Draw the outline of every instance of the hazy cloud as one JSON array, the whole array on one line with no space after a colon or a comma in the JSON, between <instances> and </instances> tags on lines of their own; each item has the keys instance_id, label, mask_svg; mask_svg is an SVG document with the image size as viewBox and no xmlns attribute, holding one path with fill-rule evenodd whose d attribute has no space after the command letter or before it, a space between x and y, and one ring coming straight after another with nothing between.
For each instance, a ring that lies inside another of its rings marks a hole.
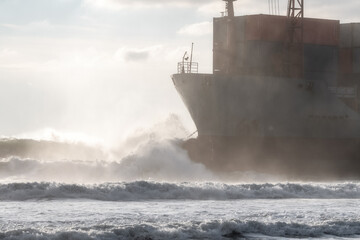
<instances>
[{"instance_id":1,"label":"hazy cloud","mask_svg":"<svg viewBox=\"0 0 360 240\"><path fill-rule=\"evenodd\" d=\"M21 25L17 24L9 24L3 23L5 24L0 24L2 27L16 31L25 31L38 30L42 30L47 29L51 27L51 24L46 20L41 21L33 22Z\"/></svg>"},{"instance_id":2,"label":"hazy cloud","mask_svg":"<svg viewBox=\"0 0 360 240\"><path fill-rule=\"evenodd\" d=\"M125 60L127 62L136 62L143 61L147 60L150 56L155 55L162 49L162 46L154 46L143 48L133 48L123 47L117 50L116 54L115 55L115 59L121 60Z\"/></svg>"},{"instance_id":3,"label":"hazy cloud","mask_svg":"<svg viewBox=\"0 0 360 240\"><path fill-rule=\"evenodd\" d=\"M125 56L125 60L128 61L142 61L148 59L149 55L149 52L147 51L130 51L126 52Z\"/></svg>"},{"instance_id":4,"label":"hazy cloud","mask_svg":"<svg viewBox=\"0 0 360 240\"><path fill-rule=\"evenodd\" d=\"M182 1L176 0L84 0L85 4L88 5L99 8L102 8L112 10L117 10L129 7L156 7L173 6L182 7L197 6L210 3L209 2L209 0L180 0Z\"/></svg>"},{"instance_id":5,"label":"hazy cloud","mask_svg":"<svg viewBox=\"0 0 360 240\"><path fill-rule=\"evenodd\" d=\"M200 36L210 34L212 33L212 23L207 21L204 22L196 23L195 24L187 25L183 27L177 32L178 34L187 35Z\"/></svg>"},{"instance_id":6,"label":"hazy cloud","mask_svg":"<svg viewBox=\"0 0 360 240\"><path fill-rule=\"evenodd\" d=\"M1 49L0 50L0 58L5 57L9 57L16 56L18 55L17 51L11 49L5 48Z\"/></svg>"}]
</instances>

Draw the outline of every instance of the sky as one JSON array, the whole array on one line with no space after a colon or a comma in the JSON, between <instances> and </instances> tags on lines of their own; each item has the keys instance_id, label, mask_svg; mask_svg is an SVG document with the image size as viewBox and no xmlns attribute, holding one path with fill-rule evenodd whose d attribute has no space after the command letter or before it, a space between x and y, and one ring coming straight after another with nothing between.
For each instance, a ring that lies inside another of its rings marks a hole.
<instances>
[{"instance_id":1,"label":"sky","mask_svg":"<svg viewBox=\"0 0 360 240\"><path fill-rule=\"evenodd\" d=\"M0 136L16 136L38 134L48 131L66 132L111 141L127 134L137 127L145 127L176 113L190 133L196 130L191 118L172 84L170 75L176 72L177 65L185 51L189 51L193 41L195 45L194 61L199 62L199 72L212 73L212 17L219 17L224 8L224 2L219 0L0 0ZM341 2L334 0L312 0L305 3L305 16L341 19L343 23L360 21L357 11L360 7L360 1L346 0ZM235 4L235 15L268 13L268 0L238 0ZM280 14L285 14L287 1L280 0Z\"/></svg>"}]
</instances>

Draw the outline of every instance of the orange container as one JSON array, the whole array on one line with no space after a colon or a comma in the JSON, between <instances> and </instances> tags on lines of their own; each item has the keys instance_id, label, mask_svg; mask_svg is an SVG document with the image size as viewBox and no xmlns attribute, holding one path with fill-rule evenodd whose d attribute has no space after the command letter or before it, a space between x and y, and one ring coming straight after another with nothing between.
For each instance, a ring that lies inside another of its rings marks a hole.
<instances>
[{"instance_id":1,"label":"orange container","mask_svg":"<svg viewBox=\"0 0 360 240\"><path fill-rule=\"evenodd\" d=\"M248 40L274 41L283 41L286 39L288 31L287 30L288 18L283 16L261 15L251 15L246 17L245 30L245 39Z\"/></svg>"},{"instance_id":2,"label":"orange container","mask_svg":"<svg viewBox=\"0 0 360 240\"><path fill-rule=\"evenodd\" d=\"M347 74L353 73L351 72L353 71L352 64L352 49L350 48L340 48L339 51L339 69L340 73Z\"/></svg>"},{"instance_id":3,"label":"orange container","mask_svg":"<svg viewBox=\"0 0 360 240\"><path fill-rule=\"evenodd\" d=\"M339 30L340 32L340 22L337 20L315 19L309 18L305 18L304 21L304 43L310 44L323 45L334 46L338 46L340 41Z\"/></svg>"},{"instance_id":4,"label":"orange container","mask_svg":"<svg viewBox=\"0 0 360 240\"><path fill-rule=\"evenodd\" d=\"M245 31L245 40L277 41L281 41L282 42L288 40L289 28L289 18L284 16L262 15L250 15L246 16ZM340 31L340 23L338 20L316 19L308 18L304 18L304 43L311 44L322 45L335 46L339 45L340 39L339 33Z\"/></svg>"}]
</instances>

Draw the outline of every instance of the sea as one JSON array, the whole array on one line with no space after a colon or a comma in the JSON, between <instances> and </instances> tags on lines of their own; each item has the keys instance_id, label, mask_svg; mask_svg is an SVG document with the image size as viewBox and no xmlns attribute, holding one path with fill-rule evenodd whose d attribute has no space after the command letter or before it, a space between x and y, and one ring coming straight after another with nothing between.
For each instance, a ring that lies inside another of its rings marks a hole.
<instances>
[{"instance_id":1,"label":"sea","mask_svg":"<svg viewBox=\"0 0 360 240\"><path fill-rule=\"evenodd\" d=\"M181 139L175 138L173 133L165 137L155 131L145 133L141 131L130 137L115 149L105 149L100 146L65 140L59 138L47 139L3 137L0 142L0 240L7 240L93 240L97 239L110 240L132 239L137 240L196 239L360 239L360 182L351 179L339 181L314 182L303 180L290 180L282 177L253 172L238 172L219 174L212 172L202 165L191 161L186 151L181 148Z\"/></svg>"}]
</instances>

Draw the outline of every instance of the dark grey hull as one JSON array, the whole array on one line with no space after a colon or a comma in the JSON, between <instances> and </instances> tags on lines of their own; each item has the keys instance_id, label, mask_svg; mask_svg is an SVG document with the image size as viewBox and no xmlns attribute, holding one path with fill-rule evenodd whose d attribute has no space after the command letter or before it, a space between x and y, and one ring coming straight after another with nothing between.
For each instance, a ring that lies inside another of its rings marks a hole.
<instances>
[{"instance_id":1,"label":"dark grey hull","mask_svg":"<svg viewBox=\"0 0 360 240\"><path fill-rule=\"evenodd\" d=\"M360 140L360 115L351 109L329 91L326 82L318 81L311 84L302 79L232 76L205 74L177 74L172 76L174 84L190 113L197 127L199 138L188 141L185 146L193 160L204 163L211 168L224 171L233 170L254 170L266 173L280 173L291 176L332 176L349 177L360 176L359 144Z\"/></svg>"},{"instance_id":2,"label":"dark grey hull","mask_svg":"<svg viewBox=\"0 0 360 240\"><path fill-rule=\"evenodd\" d=\"M352 139L326 139L304 138L279 138L275 137L261 138L218 137L199 137L196 139L191 139L185 142L183 146L187 151L192 160L203 164L208 168L216 172L228 173L236 171L247 172L247 171L281 176L289 180L329 180L333 179L352 180L360 179L360 141Z\"/></svg>"},{"instance_id":3,"label":"dark grey hull","mask_svg":"<svg viewBox=\"0 0 360 240\"><path fill-rule=\"evenodd\" d=\"M326 83L320 81L313 83L311 91L308 87L308 82L302 79L277 78L269 77L229 77L221 75L203 74L178 74L171 76L177 90L181 96L195 123L200 136L259 136L321 138L353 138L360 139L360 115L348 107L328 90Z\"/></svg>"}]
</instances>

